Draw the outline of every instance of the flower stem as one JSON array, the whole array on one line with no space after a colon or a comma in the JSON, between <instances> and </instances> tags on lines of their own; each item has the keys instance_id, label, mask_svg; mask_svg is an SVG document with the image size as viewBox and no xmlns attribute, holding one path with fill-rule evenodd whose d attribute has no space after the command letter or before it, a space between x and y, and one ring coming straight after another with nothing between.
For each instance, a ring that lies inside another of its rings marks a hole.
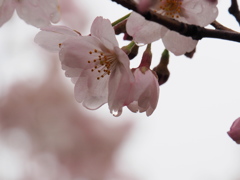
<instances>
[{"instance_id":1,"label":"flower stem","mask_svg":"<svg viewBox=\"0 0 240 180\"><path fill-rule=\"evenodd\" d=\"M112 26L114 26L123 21L129 17L131 13L128 14L117 20L112 23Z\"/></svg>"},{"instance_id":2,"label":"flower stem","mask_svg":"<svg viewBox=\"0 0 240 180\"><path fill-rule=\"evenodd\" d=\"M133 47L136 45L134 41L132 41L127 45L122 47L121 49L128 55L131 53Z\"/></svg>"},{"instance_id":3,"label":"flower stem","mask_svg":"<svg viewBox=\"0 0 240 180\"><path fill-rule=\"evenodd\" d=\"M151 44L151 43L147 45L146 49L143 54L141 62L139 66L140 67L147 67L149 70L151 63L152 59Z\"/></svg>"}]
</instances>

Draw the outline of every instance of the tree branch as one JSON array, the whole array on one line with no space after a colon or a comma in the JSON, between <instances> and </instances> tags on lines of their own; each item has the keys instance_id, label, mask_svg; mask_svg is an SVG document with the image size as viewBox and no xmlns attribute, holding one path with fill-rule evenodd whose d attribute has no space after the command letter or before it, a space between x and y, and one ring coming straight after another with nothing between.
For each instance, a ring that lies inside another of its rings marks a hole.
<instances>
[{"instance_id":1,"label":"tree branch","mask_svg":"<svg viewBox=\"0 0 240 180\"><path fill-rule=\"evenodd\" d=\"M224 26L215 20L215 21L210 24L215 28L215 29L229 31L237 33L239 32L233 30L229 28Z\"/></svg>"},{"instance_id":2,"label":"tree branch","mask_svg":"<svg viewBox=\"0 0 240 180\"><path fill-rule=\"evenodd\" d=\"M216 38L220 39L229 40L237 42L240 42L240 33L234 31L224 30L215 29L215 30L211 29L207 29L203 27L188 24L180 22L175 20L161 15L151 10L145 13L141 13L137 8L137 4L132 0L111 0L123 6L124 7L134 11L142 15L147 20L149 20L160 24L164 26L173 31L175 31L185 36L191 37L196 40L199 40L203 38Z\"/></svg>"},{"instance_id":3,"label":"tree branch","mask_svg":"<svg viewBox=\"0 0 240 180\"><path fill-rule=\"evenodd\" d=\"M235 18L239 24L240 26L240 14L238 5L237 0L231 0L231 5L228 10L230 14L232 14Z\"/></svg>"}]
</instances>

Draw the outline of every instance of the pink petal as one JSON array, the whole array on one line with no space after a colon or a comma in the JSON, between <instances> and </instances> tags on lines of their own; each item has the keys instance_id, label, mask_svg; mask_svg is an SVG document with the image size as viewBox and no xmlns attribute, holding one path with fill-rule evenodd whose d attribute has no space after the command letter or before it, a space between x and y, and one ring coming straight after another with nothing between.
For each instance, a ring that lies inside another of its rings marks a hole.
<instances>
[{"instance_id":1,"label":"pink petal","mask_svg":"<svg viewBox=\"0 0 240 180\"><path fill-rule=\"evenodd\" d=\"M132 12L129 18L128 19L126 26L127 33L131 36L132 36L134 41L137 43L149 44L150 43L160 39L164 34L165 33L162 29L162 26L154 22L146 21L145 18L138 14L139 13Z\"/></svg>"},{"instance_id":2,"label":"pink petal","mask_svg":"<svg viewBox=\"0 0 240 180\"><path fill-rule=\"evenodd\" d=\"M66 25L74 29L82 30L87 24L87 15L88 9L80 5L84 3L84 2L77 1L73 0L58 0L60 6L61 16L61 21ZM72 18L74 17L82 17L80 18Z\"/></svg>"},{"instance_id":3,"label":"pink petal","mask_svg":"<svg viewBox=\"0 0 240 180\"><path fill-rule=\"evenodd\" d=\"M191 52L196 46L198 42L197 40L193 40L191 37L187 37L183 36L176 32L172 31L168 31L162 39L163 42L166 49L167 49L176 55L181 55L186 53L187 52Z\"/></svg>"},{"instance_id":4,"label":"pink petal","mask_svg":"<svg viewBox=\"0 0 240 180\"><path fill-rule=\"evenodd\" d=\"M110 21L108 19L104 19L101 17L97 17L93 22L91 28L91 35L98 38L103 44L107 49L113 50L114 45L115 46L118 46L118 43L116 39L115 33Z\"/></svg>"},{"instance_id":5,"label":"pink petal","mask_svg":"<svg viewBox=\"0 0 240 180\"><path fill-rule=\"evenodd\" d=\"M215 20L218 15L218 10L216 6L217 2L218 1L212 2L205 0L200 1L198 0L187 0L189 1L184 1L183 4L184 12L186 13L186 17L189 17L187 18L186 18L189 24L195 24L201 26L205 26L211 23Z\"/></svg>"},{"instance_id":6,"label":"pink petal","mask_svg":"<svg viewBox=\"0 0 240 180\"><path fill-rule=\"evenodd\" d=\"M113 70L110 75L109 84L109 92L108 101L110 112L117 116L121 115L122 109L128 99L128 93L132 84L134 80L132 73L129 68L129 60L127 56L120 48L116 47L115 48L115 53L117 54L119 61L118 65L116 65L116 69Z\"/></svg>"},{"instance_id":7,"label":"pink petal","mask_svg":"<svg viewBox=\"0 0 240 180\"><path fill-rule=\"evenodd\" d=\"M19 1L17 4L17 8L16 6L17 13L21 19L22 19L27 23L37 27L44 27L50 25L50 22L57 23L60 19L60 14L58 4L56 0L39 0L35 1L29 0L25 0L23 1Z\"/></svg>"},{"instance_id":8,"label":"pink petal","mask_svg":"<svg viewBox=\"0 0 240 180\"><path fill-rule=\"evenodd\" d=\"M88 70L86 70L82 72L77 81L74 90L74 92L76 100L80 103L83 103L83 107L84 106L88 109L89 109L93 110L98 108L107 102L108 88L108 84L109 76L105 76L105 77L98 80L97 79L96 71L92 72Z\"/></svg>"},{"instance_id":9,"label":"pink petal","mask_svg":"<svg viewBox=\"0 0 240 180\"><path fill-rule=\"evenodd\" d=\"M51 26L41 29L41 31L35 37L34 39L35 43L36 43L45 49L49 50L50 51L57 52L60 50L59 45L69 38L73 37L77 37L81 35L80 34L73 30L67 27L63 26Z\"/></svg>"},{"instance_id":10,"label":"pink petal","mask_svg":"<svg viewBox=\"0 0 240 180\"><path fill-rule=\"evenodd\" d=\"M85 36L87 37L81 37L73 39L69 39L62 43L62 48L59 53L59 57L62 63L66 66L74 68L88 69L94 66L93 65L92 63L88 63L89 59L91 61L98 57L98 54L91 54L88 52L92 52L96 49L100 50L105 51L104 47L102 45L99 41L99 40L95 38L90 36Z\"/></svg>"},{"instance_id":11,"label":"pink petal","mask_svg":"<svg viewBox=\"0 0 240 180\"><path fill-rule=\"evenodd\" d=\"M15 5L14 1L8 0L3 0L1 4L0 5L0 26L1 26L11 18L15 9L16 6Z\"/></svg>"},{"instance_id":12,"label":"pink petal","mask_svg":"<svg viewBox=\"0 0 240 180\"><path fill-rule=\"evenodd\" d=\"M134 96L134 100L128 107L131 111L136 112L139 110L141 112L145 112L146 110L147 117L151 115L155 109L157 105L159 97L159 88L158 81L156 77L151 70L147 70L144 74L139 68L134 71L135 80L136 79L130 92L128 93L132 96Z\"/></svg>"}]
</instances>

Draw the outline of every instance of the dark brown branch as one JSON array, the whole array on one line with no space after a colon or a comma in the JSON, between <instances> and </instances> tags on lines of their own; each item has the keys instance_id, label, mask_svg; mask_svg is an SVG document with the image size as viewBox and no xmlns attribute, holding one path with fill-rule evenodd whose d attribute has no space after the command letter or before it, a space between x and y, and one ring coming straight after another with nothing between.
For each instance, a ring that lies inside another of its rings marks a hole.
<instances>
[{"instance_id":1,"label":"dark brown branch","mask_svg":"<svg viewBox=\"0 0 240 180\"><path fill-rule=\"evenodd\" d=\"M238 32L233 30L229 28L224 26L218 22L216 21L212 22L211 24L215 29L228 31L238 33Z\"/></svg>"},{"instance_id":2,"label":"dark brown branch","mask_svg":"<svg viewBox=\"0 0 240 180\"><path fill-rule=\"evenodd\" d=\"M123 6L140 14L148 20L153 21L162 25L173 31L175 31L185 36L191 37L196 40L199 40L203 38L216 38L221 39L234 41L236 42L240 42L240 33L238 33L234 31L223 30L215 29L217 30L207 29L199 26L183 23L167 17L161 15L153 11L149 10L149 11L145 13L141 13L137 8L137 7L136 3L132 0L111 0Z\"/></svg>"},{"instance_id":3,"label":"dark brown branch","mask_svg":"<svg viewBox=\"0 0 240 180\"><path fill-rule=\"evenodd\" d=\"M237 0L231 0L231 5L228 10L230 14L232 14L240 25L240 13Z\"/></svg>"}]
</instances>

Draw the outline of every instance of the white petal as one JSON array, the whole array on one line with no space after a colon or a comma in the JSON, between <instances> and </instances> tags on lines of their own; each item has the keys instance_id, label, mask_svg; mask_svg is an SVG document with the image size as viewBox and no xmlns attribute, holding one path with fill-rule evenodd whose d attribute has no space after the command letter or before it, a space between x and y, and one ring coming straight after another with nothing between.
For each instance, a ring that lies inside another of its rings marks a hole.
<instances>
[{"instance_id":1,"label":"white petal","mask_svg":"<svg viewBox=\"0 0 240 180\"><path fill-rule=\"evenodd\" d=\"M108 86L109 75L104 77L99 80L97 78L97 73L99 72L92 72L89 70L84 70L79 77L77 82L76 83L74 90L75 97L77 101L81 103L82 102L85 107L89 109L93 110L98 108L107 102Z\"/></svg>"},{"instance_id":2,"label":"white petal","mask_svg":"<svg viewBox=\"0 0 240 180\"><path fill-rule=\"evenodd\" d=\"M89 69L95 65L91 63L88 63L89 60L92 61L97 58L99 54L94 54L96 53L91 54L88 52L94 52L95 49L105 51L105 49L100 49L103 47L102 46L98 39L90 36L85 36L87 37L81 37L73 39L69 39L62 43L61 49L59 53L59 57L63 65L70 67L75 68Z\"/></svg>"},{"instance_id":3,"label":"white petal","mask_svg":"<svg viewBox=\"0 0 240 180\"><path fill-rule=\"evenodd\" d=\"M22 0L17 3L17 8L16 6L17 13L19 16L21 18L27 23L37 27L44 27L50 25L50 22L57 23L60 19L60 14L58 4L56 0L38 0L34 1L30 0Z\"/></svg>"},{"instance_id":4,"label":"white petal","mask_svg":"<svg viewBox=\"0 0 240 180\"><path fill-rule=\"evenodd\" d=\"M34 39L35 43L36 43L45 49L53 52L57 52L60 50L59 45L69 38L72 37L76 37L80 36L78 33L64 26L50 26L43 29L36 35Z\"/></svg>"},{"instance_id":5,"label":"white petal","mask_svg":"<svg viewBox=\"0 0 240 180\"><path fill-rule=\"evenodd\" d=\"M115 46L118 46L118 43L115 36L115 33L110 21L108 19L104 19L101 17L97 17L93 22L92 26L91 27L91 35L98 38L103 44L108 49L113 50L114 45Z\"/></svg>"},{"instance_id":6,"label":"white petal","mask_svg":"<svg viewBox=\"0 0 240 180\"><path fill-rule=\"evenodd\" d=\"M176 32L172 31L168 31L162 39L162 40L164 44L166 49L167 49L176 55L181 55L186 53L187 52L191 52L196 46L198 42L197 40L194 40L190 37L186 37Z\"/></svg>"},{"instance_id":7,"label":"white petal","mask_svg":"<svg viewBox=\"0 0 240 180\"><path fill-rule=\"evenodd\" d=\"M125 67L123 64L119 63L116 68L111 72L109 82L109 93L108 100L109 108L111 113L115 113L116 111L116 114L120 115L120 112L122 112L122 107L127 104L126 103L129 98L128 96L129 90L130 92L131 85L133 82L134 78L129 68Z\"/></svg>"},{"instance_id":8,"label":"white petal","mask_svg":"<svg viewBox=\"0 0 240 180\"><path fill-rule=\"evenodd\" d=\"M7 0L3 0L1 3L0 8L0 26L1 26L11 18L15 9L15 7L16 7L14 2L12 1Z\"/></svg>"},{"instance_id":9,"label":"white petal","mask_svg":"<svg viewBox=\"0 0 240 180\"><path fill-rule=\"evenodd\" d=\"M187 1L184 1L183 6L187 18L186 18L189 24L193 24L201 26L205 26L211 23L215 20L218 15L218 10L216 6L217 2L216 0L216 3L210 2L206 0L200 0L202 1L196 0L191 0Z\"/></svg>"},{"instance_id":10,"label":"white petal","mask_svg":"<svg viewBox=\"0 0 240 180\"><path fill-rule=\"evenodd\" d=\"M152 22L145 20L146 19L137 13L133 12L132 12L130 16L127 21L126 28L128 34L133 37L133 40L137 43L142 43L147 44L155 41L160 39L164 34L164 32L162 32L162 26L154 22Z\"/></svg>"}]
</instances>

